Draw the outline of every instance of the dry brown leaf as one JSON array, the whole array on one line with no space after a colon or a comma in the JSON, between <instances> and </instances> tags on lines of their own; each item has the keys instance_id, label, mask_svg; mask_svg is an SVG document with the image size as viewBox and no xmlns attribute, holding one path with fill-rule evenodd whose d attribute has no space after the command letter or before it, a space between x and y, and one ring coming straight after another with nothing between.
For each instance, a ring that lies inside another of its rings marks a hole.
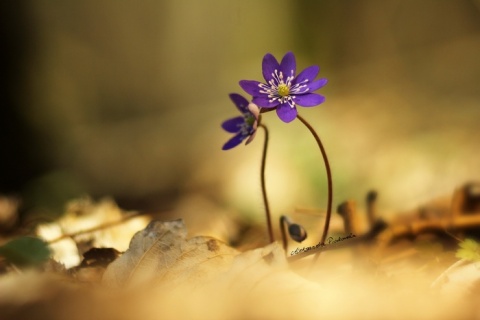
<instances>
[{"instance_id":1,"label":"dry brown leaf","mask_svg":"<svg viewBox=\"0 0 480 320\"><path fill-rule=\"evenodd\" d=\"M119 258L109 265L103 277L103 283L113 287L133 284L151 280L157 282L174 283L187 281L202 282L228 269L234 257L238 252L216 239L202 236L186 239L187 232L183 220L177 220L164 222L154 219L144 230L137 232L132 239L128 250Z\"/></svg>"},{"instance_id":2,"label":"dry brown leaf","mask_svg":"<svg viewBox=\"0 0 480 320\"><path fill-rule=\"evenodd\" d=\"M133 215L133 212L124 211L116 205L114 201L108 198L95 202L89 198L82 198L70 202L67 206L65 214L55 222L42 224L37 227L36 235L48 242L51 242L50 247L53 253L53 259L63 264L68 268L80 265L82 253L78 251L78 242L86 242L90 243L91 247L103 248L108 247L113 247L120 251L125 251L128 247L128 241L134 234L134 233L147 225L148 221L146 216L139 216L126 220L122 220L129 215ZM80 233L93 228L99 229L72 237L66 237L65 235ZM65 238L59 241L56 240L63 237ZM109 226L102 229L101 226Z\"/></svg>"}]
</instances>

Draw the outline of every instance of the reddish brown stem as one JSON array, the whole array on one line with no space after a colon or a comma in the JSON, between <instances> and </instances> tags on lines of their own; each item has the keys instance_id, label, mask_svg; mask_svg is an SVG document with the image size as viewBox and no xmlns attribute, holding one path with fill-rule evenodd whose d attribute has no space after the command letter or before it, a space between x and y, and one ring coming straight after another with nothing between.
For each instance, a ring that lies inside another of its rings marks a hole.
<instances>
[{"instance_id":1,"label":"reddish brown stem","mask_svg":"<svg viewBox=\"0 0 480 320\"><path fill-rule=\"evenodd\" d=\"M282 236L283 247L286 253L288 246L286 232L287 234L286 227L287 223L288 225L288 219L286 216L282 215L280 219L280 228Z\"/></svg>"},{"instance_id":2,"label":"reddish brown stem","mask_svg":"<svg viewBox=\"0 0 480 320\"><path fill-rule=\"evenodd\" d=\"M268 200L266 192L265 171L266 163L266 156L269 138L268 130L266 126L262 124L258 125L264 129L265 135L264 145L263 149L261 167L261 185L263 200L264 201L266 217L270 243L275 242L274 238L271 219L270 209Z\"/></svg>"},{"instance_id":3,"label":"reddish brown stem","mask_svg":"<svg viewBox=\"0 0 480 320\"><path fill-rule=\"evenodd\" d=\"M322 155L325 165L327 175L328 187L328 193L327 210L324 227L323 232L320 243L324 244L328 234L329 227L331 215L332 203L332 180L330 167L327 155L319 136L313 128L304 118L297 114L297 117L309 130L314 137L318 145Z\"/></svg>"}]
</instances>

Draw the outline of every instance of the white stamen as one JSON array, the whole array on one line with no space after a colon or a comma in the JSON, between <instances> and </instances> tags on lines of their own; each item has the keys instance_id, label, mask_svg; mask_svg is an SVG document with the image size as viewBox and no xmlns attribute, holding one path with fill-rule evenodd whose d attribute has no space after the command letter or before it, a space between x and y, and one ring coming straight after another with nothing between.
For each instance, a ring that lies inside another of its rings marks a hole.
<instances>
[{"instance_id":1,"label":"white stamen","mask_svg":"<svg viewBox=\"0 0 480 320\"><path fill-rule=\"evenodd\" d=\"M279 72L276 68L271 75L272 79L268 81L268 85L266 84L260 83L259 86L262 89L259 92L267 95L270 103L277 101L281 103L281 104L288 103L292 109L295 107L295 102L292 100L296 97L294 95L303 94L309 91L307 83L310 80L306 79L292 86L292 82L295 78L294 74L294 70L292 69L289 76L284 80L283 72ZM280 95L278 91L280 86L287 86L289 94L285 96Z\"/></svg>"}]
</instances>

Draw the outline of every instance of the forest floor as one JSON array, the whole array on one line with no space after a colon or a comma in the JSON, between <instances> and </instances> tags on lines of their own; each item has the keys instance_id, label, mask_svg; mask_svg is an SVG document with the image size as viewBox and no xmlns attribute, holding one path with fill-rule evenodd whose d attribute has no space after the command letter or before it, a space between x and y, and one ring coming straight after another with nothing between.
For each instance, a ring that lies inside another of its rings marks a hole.
<instances>
[{"instance_id":1,"label":"forest floor","mask_svg":"<svg viewBox=\"0 0 480 320\"><path fill-rule=\"evenodd\" d=\"M378 219L367 232L357 232L354 222L349 224L349 230L333 230L324 245L289 243L287 252L280 242L262 243L264 230L256 226L244 226L235 242L189 231L188 219L171 219L167 216L123 211L111 200L93 201L86 198L72 201L64 214L56 221L37 223L29 237L3 237L0 248L0 319L157 319L162 317L180 319L316 319L326 316L335 319L370 319L374 318L403 319L471 319L480 316L477 300L480 287L480 246L474 239L480 225L478 221L480 201L475 186L468 185L448 197L432 201L402 217L386 222ZM211 228L220 228L212 218L209 222ZM348 211L345 215L355 216L356 212Z\"/></svg>"}]
</instances>

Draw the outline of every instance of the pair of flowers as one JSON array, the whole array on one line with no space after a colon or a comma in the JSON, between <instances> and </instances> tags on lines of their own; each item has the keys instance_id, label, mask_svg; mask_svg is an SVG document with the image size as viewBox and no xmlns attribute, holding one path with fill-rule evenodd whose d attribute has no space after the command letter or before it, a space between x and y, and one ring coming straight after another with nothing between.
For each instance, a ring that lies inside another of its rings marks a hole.
<instances>
[{"instance_id":1,"label":"pair of flowers","mask_svg":"<svg viewBox=\"0 0 480 320\"><path fill-rule=\"evenodd\" d=\"M288 123L294 120L297 116L296 104L303 107L312 107L320 104L325 101L325 97L319 94L312 93L327 84L327 79L323 78L315 80L319 72L319 66L311 66L305 69L296 76L296 61L293 52L287 52L279 64L272 54L266 54L263 59L262 66L263 75L266 83L250 80L242 80L239 84L246 92L252 96L251 102L239 94L234 93L229 96L242 115L228 120L222 123L222 128L228 132L236 135L225 143L222 149L227 150L236 146L246 139L246 144L250 143L254 137L259 123L260 113L275 110L278 116L283 122Z\"/></svg>"}]
</instances>

